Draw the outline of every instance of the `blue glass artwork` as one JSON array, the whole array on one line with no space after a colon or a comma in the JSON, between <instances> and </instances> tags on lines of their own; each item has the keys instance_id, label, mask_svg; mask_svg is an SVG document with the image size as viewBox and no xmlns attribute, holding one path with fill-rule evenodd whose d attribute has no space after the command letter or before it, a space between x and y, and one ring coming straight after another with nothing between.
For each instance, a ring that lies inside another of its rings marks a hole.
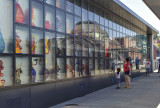
<instances>
[{"instance_id":1,"label":"blue glass artwork","mask_svg":"<svg viewBox=\"0 0 160 108\"><path fill-rule=\"evenodd\" d=\"M5 49L5 44L1 31L0 34L0 53L4 53L3 52Z\"/></svg>"}]
</instances>

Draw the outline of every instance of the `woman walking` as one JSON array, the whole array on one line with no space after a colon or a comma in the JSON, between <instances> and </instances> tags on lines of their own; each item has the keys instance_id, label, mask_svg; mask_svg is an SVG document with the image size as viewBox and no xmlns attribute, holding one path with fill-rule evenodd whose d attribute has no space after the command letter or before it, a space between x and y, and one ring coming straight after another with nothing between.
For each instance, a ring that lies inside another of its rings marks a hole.
<instances>
[{"instance_id":1,"label":"woman walking","mask_svg":"<svg viewBox=\"0 0 160 108\"><path fill-rule=\"evenodd\" d=\"M124 67L125 79L125 84L124 88L126 88L130 89L131 87L130 83L131 69L129 58L124 59L118 54L120 53L117 53L122 61L124 62L123 69Z\"/></svg>"}]
</instances>

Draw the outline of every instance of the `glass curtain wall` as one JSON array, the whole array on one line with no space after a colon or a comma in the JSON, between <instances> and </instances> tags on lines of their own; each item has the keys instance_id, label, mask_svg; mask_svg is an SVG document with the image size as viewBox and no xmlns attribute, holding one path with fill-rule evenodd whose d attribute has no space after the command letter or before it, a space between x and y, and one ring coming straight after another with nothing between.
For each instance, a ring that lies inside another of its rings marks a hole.
<instances>
[{"instance_id":1,"label":"glass curtain wall","mask_svg":"<svg viewBox=\"0 0 160 108\"><path fill-rule=\"evenodd\" d=\"M144 70L144 65L146 58L147 49L147 45L146 36L144 32L135 27L133 27L123 20L115 21L116 17L111 15L112 13L103 10L89 3L88 0L5 0L0 3L0 13L2 14L0 18L0 67L0 87L9 86L15 86L48 82L57 80L70 79L80 77L84 77L97 75L108 74L111 72L114 72L117 67L123 68L123 63L117 55L117 52L123 57L125 58L130 56L132 58L133 70L139 69ZM139 60L139 64L136 68L136 62L137 58Z\"/></svg>"}]
</instances>

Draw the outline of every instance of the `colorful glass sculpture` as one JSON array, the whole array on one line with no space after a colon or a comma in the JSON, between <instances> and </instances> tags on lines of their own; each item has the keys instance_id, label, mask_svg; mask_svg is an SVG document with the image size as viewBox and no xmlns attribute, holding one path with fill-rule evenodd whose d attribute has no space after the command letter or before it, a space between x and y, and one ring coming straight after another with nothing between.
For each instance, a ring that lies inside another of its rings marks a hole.
<instances>
[{"instance_id":1,"label":"colorful glass sculpture","mask_svg":"<svg viewBox=\"0 0 160 108\"><path fill-rule=\"evenodd\" d=\"M3 37L1 31L0 34L0 53L3 53L5 49L5 45Z\"/></svg>"},{"instance_id":2,"label":"colorful glass sculpture","mask_svg":"<svg viewBox=\"0 0 160 108\"><path fill-rule=\"evenodd\" d=\"M23 23L24 19L24 14L21 7L17 2L16 4L16 22L21 23Z\"/></svg>"},{"instance_id":3,"label":"colorful glass sculpture","mask_svg":"<svg viewBox=\"0 0 160 108\"><path fill-rule=\"evenodd\" d=\"M16 68L15 81L16 84L21 84L21 81L20 74L24 73L23 72L21 68L22 64L18 64L18 66Z\"/></svg>"},{"instance_id":4,"label":"colorful glass sculpture","mask_svg":"<svg viewBox=\"0 0 160 108\"><path fill-rule=\"evenodd\" d=\"M37 46L35 45L37 44L36 39L33 35L32 37L32 54L35 54Z\"/></svg>"},{"instance_id":5,"label":"colorful glass sculpture","mask_svg":"<svg viewBox=\"0 0 160 108\"><path fill-rule=\"evenodd\" d=\"M48 41L49 43L48 39L45 39L45 54L49 54L49 47L48 49L49 44Z\"/></svg>"},{"instance_id":6,"label":"colorful glass sculpture","mask_svg":"<svg viewBox=\"0 0 160 108\"><path fill-rule=\"evenodd\" d=\"M16 36L16 53L18 54L22 54L21 51L22 47L20 46L21 40L19 36L17 34Z\"/></svg>"},{"instance_id":7,"label":"colorful glass sculpture","mask_svg":"<svg viewBox=\"0 0 160 108\"><path fill-rule=\"evenodd\" d=\"M32 5L32 26L35 26L34 22L36 19L36 17L34 15L34 7Z\"/></svg>"},{"instance_id":8,"label":"colorful glass sculpture","mask_svg":"<svg viewBox=\"0 0 160 108\"><path fill-rule=\"evenodd\" d=\"M45 21L45 27L46 29L50 29L50 25L49 21Z\"/></svg>"}]
</instances>

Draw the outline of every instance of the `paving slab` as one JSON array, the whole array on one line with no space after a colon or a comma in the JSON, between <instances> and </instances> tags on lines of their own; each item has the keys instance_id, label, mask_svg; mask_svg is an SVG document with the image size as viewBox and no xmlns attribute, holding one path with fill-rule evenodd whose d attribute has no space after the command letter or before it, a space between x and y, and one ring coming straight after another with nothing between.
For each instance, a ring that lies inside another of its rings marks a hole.
<instances>
[{"instance_id":1,"label":"paving slab","mask_svg":"<svg viewBox=\"0 0 160 108\"><path fill-rule=\"evenodd\" d=\"M97 91L89 94L82 97L76 98L54 106L48 108L157 108L157 107L160 103L160 74L158 73L151 73L149 77L146 77L145 75L132 79L131 86L132 84L132 88L130 89L120 88L122 89L115 89L116 87L116 85L111 86ZM124 84L125 83L121 83L122 88Z\"/></svg>"}]
</instances>

